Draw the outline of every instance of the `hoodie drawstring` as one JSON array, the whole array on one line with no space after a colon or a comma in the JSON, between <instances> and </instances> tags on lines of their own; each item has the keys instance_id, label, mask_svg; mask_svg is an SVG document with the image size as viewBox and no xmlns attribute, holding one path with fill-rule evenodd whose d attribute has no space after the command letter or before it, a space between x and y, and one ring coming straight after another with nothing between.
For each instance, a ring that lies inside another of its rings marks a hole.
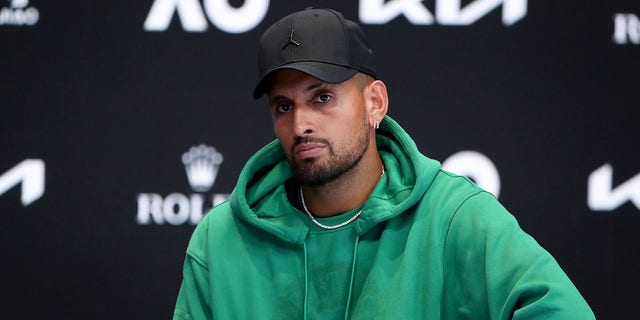
<instances>
[{"instance_id":1,"label":"hoodie drawstring","mask_svg":"<svg viewBox=\"0 0 640 320\"><path fill-rule=\"evenodd\" d=\"M304 259L304 291L303 312L303 320L307 320L308 302L308 288L309 284L308 273L309 273L308 268L308 255L307 246L306 242L303 243Z\"/></svg>"},{"instance_id":2,"label":"hoodie drawstring","mask_svg":"<svg viewBox=\"0 0 640 320\"><path fill-rule=\"evenodd\" d=\"M348 296L345 310L344 319L347 320L349 316L349 313L351 301L354 282L355 275L355 271L357 259L357 253L359 242L360 237L359 234L356 238L354 248L352 260L351 272L349 284Z\"/></svg>"}]
</instances>

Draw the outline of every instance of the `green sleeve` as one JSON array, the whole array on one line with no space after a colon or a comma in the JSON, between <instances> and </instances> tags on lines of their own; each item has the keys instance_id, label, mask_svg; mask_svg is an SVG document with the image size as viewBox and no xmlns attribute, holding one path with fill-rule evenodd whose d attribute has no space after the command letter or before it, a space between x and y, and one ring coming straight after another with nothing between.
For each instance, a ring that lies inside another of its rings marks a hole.
<instances>
[{"instance_id":1,"label":"green sleeve","mask_svg":"<svg viewBox=\"0 0 640 320\"><path fill-rule=\"evenodd\" d=\"M207 225L206 218L202 220L194 232L187 250L187 255L184 263L183 272L183 278L177 299L173 317L174 320L189 320L212 319L212 311L208 268L206 263L206 259L203 258L206 251L206 233Z\"/></svg>"},{"instance_id":2,"label":"green sleeve","mask_svg":"<svg viewBox=\"0 0 640 320\"><path fill-rule=\"evenodd\" d=\"M491 195L484 191L470 198L461 205L451 223L445 250L445 280L449 283L446 301L454 301L443 310L452 318L487 319L596 319L587 303L554 258L533 239L520 228L515 218Z\"/></svg>"}]
</instances>

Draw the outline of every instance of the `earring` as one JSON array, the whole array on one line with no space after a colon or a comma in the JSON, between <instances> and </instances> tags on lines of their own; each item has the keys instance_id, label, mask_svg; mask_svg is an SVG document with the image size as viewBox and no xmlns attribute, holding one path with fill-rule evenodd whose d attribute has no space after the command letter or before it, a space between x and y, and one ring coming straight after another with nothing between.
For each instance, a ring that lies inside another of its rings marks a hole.
<instances>
[{"instance_id":1,"label":"earring","mask_svg":"<svg viewBox=\"0 0 640 320\"><path fill-rule=\"evenodd\" d=\"M379 129L379 122L376 120L374 123L374 129Z\"/></svg>"}]
</instances>

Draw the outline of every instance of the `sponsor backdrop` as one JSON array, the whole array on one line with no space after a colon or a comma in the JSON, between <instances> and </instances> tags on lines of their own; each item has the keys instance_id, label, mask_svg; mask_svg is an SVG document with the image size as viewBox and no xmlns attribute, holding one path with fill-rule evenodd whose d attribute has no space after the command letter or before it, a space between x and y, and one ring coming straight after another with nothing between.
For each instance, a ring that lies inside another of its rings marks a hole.
<instances>
[{"instance_id":1,"label":"sponsor backdrop","mask_svg":"<svg viewBox=\"0 0 640 320\"><path fill-rule=\"evenodd\" d=\"M452 171L467 175L497 196L513 212L523 227L557 258L601 319L631 318L640 284L640 136L638 112L640 97L640 4L635 0L602 1L586 4L582 1L472 0L362 0L358 1L170 0L79 2L58 1L0 0L0 86L0 243L4 317L34 319L170 319L180 280L185 248L192 230L209 208L229 197L244 161L274 136L266 103L250 98L257 77L256 51L259 35L281 16L308 6L335 8L362 24L379 59L380 74L390 90L390 113L415 139L422 151Z\"/></svg>"}]
</instances>

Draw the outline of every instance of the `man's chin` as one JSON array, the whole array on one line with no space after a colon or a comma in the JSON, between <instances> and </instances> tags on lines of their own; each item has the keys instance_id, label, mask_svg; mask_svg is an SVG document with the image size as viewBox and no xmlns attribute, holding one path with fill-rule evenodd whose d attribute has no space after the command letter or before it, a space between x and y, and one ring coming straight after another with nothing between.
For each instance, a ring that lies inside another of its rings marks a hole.
<instances>
[{"instance_id":1,"label":"man's chin","mask_svg":"<svg viewBox=\"0 0 640 320\"><path fill-rule=\"evenodd\" d=\"M311 166L302 166L304 167L299 167L294 170L294 175L297 181L301 185L311 187L318 187L324 185L329 182L335 179L335 177L325 172L323 172Z\"/></svg>"},{"instance_id":2,"label":"man's chin","mask_svg":"<svg viewBox=\"0 0 640 320\"><path fill-rule=\"evenodd\" d=\"M307 187L315 188L324 186L325 185L330 182L330 180L324 179L320 179L316 177L299 177L299 176L295 178L299 185Z\"/></svg>"}]
</instances>

